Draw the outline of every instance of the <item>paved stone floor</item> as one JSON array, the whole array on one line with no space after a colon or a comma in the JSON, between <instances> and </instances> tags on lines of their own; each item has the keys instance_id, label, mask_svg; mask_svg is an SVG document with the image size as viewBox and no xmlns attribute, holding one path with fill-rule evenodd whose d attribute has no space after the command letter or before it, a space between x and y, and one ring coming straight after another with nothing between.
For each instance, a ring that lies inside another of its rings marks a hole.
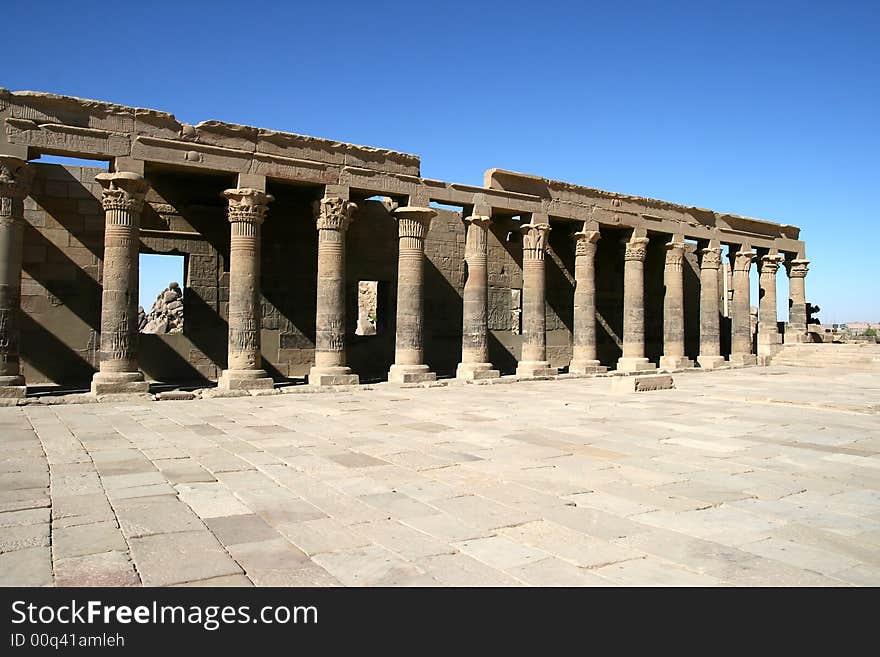
<instances>
[{"instance_id":1,"label":"paved stone floor","mask_svg":"<svg viewBox=\"0 0 880 657\"><path fill-rule=\"evenodd\" d=\"M868 372L774 367L676 374L676 390L613 395L608 378L556 380L503 385L400 389L385 384L349 392L203 400L0 408L0 585L52 585L880 585L880 375Z\"/></svg>"}]
</instances>

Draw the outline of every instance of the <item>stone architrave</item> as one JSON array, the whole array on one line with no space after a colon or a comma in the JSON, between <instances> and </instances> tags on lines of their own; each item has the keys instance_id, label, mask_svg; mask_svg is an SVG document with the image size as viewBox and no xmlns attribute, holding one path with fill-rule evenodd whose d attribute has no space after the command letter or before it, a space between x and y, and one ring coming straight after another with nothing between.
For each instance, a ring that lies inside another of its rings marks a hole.
<instances>
[{"instance_id":1,"label":"stone architrave","mask_svg":"<svg viewBox=\"0 0 880 657\"><path fill-rule=\"evenodd\" d=\"M617 370L621 372L636 372L653 370L657 367L645 357L644 312L644 263L650 238L632 236L625 244L624 261L623 338L622 356L618 359Z\"/></svg>"},{"instance_id":2,"label":"stone architrave","mask_svg":"<svg viewBox=\"0 0 880 657\"><path fill-rule=\"evenodd\" d=\"M228 217L231 232L230 251L228 326L228 363L218 380L218 389L226 391L235 390L273 389L273 380L262 367L261 346L261 304L260 300L261 228L270 201L274 200L272 196L261 190L246 187L224 191L223 195L228 201Z\"/></svg>"},{"instance_id":3,"label":"stone architrave","mask_svg":"<svg viewBox=\"0 0 880 657\"><path fill-rule=\"evenodd\" d=\"M752 345L750 286L750 272L756 253L750 250L746 245L731 253L732 267L732 282L733 292L731 320L731 345L730 364L742 366L755 365L757 361Z\"/></svg>"},{"instance_id":4,"label":"stone architrave","mask_svg":"<svg viewBox=\"0 0 880 657\"><path fill-rule=\"evenodd\" d=\"M100 351L99 371L94 374L91 386L92 393L98 395L114 393L146 393L149 387L138 367L139 228L144 199L150 184L139 174L126 171L102 173L95 177L103 188L102 204L105 211L105 229L102 289Z\"/></svg>"},{"instance_id":5,"label":"stone architrave","mask_svg":"<svg viewBox=\"0 0 880 657\"><path fill-rule=\"evenodd\" d=\"M398 236L399 240L395 353L395 361L389 370L388 381L394 383L416 383L436 380L436 376L424 362L423 328L424 317L424 245L431 221L438 213L430 207L406 206L395 209L394 214L398 222Z\"/></svg>"},{"instance_id":6,"label":"stone architrave","mask_svg":"<svg viewBox=\"0 0 880 657\"><path fill-rule=\"evenodd\" d=\"M758 333L757 339L758 345L758 356L765 357L772 357L781 348L782 336L778 331L776 276L783 256L776 254L763 255L760 261L759 283L760 287Z\"/></svg>"},{"instance_id":7,"label":"stone architrave","mask_svg":"<svg viewBox=\"0 0 880 657\"><path fill-rule=\"evenodd\" d=\"M671 370L687 368L692 368L694 364L685 354L684 311L684 288L683 284L684 242L674 239L666 245L666 252L664 270L664 283L665 287L664 302L664 329L663 352L658 366L662 369Z\"/></svg>"},{"instance_id":8,"label":"stone architrave","mask_svg":"<svg viewBox=\"0 0 880 657\"><path fill-rule=\"evenodd\" d=\"M572 348L572 359L569 366L569 372L573 374L588 374L605 372L607 368L601 365L597 357L596 332L596 301L595 256L600 233L596 230L585 230L574 233L575 247L575 279Z\"/></svg>"},{"instance_id":9,"label":"stone architrave","mask_svg":"<svg viewBox=\"0 0 880 657\"><path fill-rule=\"evenodd\" d=\"M345 289L345 262L346 232L356 208L355 204L339 196L327 196L314 204L318 237L315 366L310 369L309 383L314 386L341 385L357 385L360 379L346 365L345 328L346 324Z\"/></svg>"},{"instance_id":10,"label":"stone architrave","mask_svg":"<svg viewBox=\"0 0 880 657\"><path fill-rule=\"evenodd\" d=\"M523 331L522 356L516 370L517 377L522 378L548 377L558 375L558 370L550 366L546 356L545 257L547 236L551 228L549 223L535 223L533 218L532 222L521 227L523 235L523 289L522 293Z\"/></svg>"},{"instance_id":11,"label":"stone architrave","mask_svg":"<svg viewBox=\"0 0 880 657\"><path fill-rule=\"evenodd\" d=\"M784 336L784 342L789 343L805 342L807 338L807 307L805 295L805 279L810 261L805 259L793 259L786 265L789 277L790 302L789 319Z\"/></svg>"},{"instance_id":12,"label":"stone architrave","mask_svg":"<svg viewBox=\"0 0 880 657\"><path fill-rule=\"evenodd\" d=\"M476 208L475 213L465 218L466 232L465 258L467 266L467 275L463 292L463 313L462 360L457 367L456 378L467 381L500 377L499 371L494 369L489 361L488 340L488 229L491 220L489 216L476 214Z\"/></svg>"},{"instance_id":13,"label":"stone architrave","mask_svg":"<svg viewBox=\"0 0 880 657\"><path fill-rule=\"evenodd\" d=\"M725 358L721 355L720 342L720 314L719 271L721 263L721 247L711 246L702 250L702 256L700 264L700 347L697 361L701 368L708 369L716 368L725 364Z\"/></svg>"},{"instance_id":14,"label":"stone architrave","mask_svg":"<svg viewBox=\"0 0 880 657\"><path fill-rule=\"evenodd\" d=\"M28 195L32 173L25 161L14 157L0 156L0 398L23 398L26 394L25 380L21 373L20 358L20 312L23 232L23 200Z\"/></svg>"}]
</instances>

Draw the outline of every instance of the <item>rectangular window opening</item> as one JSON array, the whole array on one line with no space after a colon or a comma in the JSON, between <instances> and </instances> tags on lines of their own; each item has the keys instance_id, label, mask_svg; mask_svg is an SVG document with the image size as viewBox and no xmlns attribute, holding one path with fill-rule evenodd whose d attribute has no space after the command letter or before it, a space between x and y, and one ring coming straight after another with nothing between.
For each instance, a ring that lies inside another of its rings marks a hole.
<instances>
[{"instance_id":1,"label":"rectangular window opening","mask_svg":"<svg viewBox=\"0 0 880 657\"><path fill-rule=\"evenodd\" d=\"M138 328L139 332L147 334L175 334L183 332L184 320L184 287L185 255L140 254Z\"/></svg>"}]
</instances>

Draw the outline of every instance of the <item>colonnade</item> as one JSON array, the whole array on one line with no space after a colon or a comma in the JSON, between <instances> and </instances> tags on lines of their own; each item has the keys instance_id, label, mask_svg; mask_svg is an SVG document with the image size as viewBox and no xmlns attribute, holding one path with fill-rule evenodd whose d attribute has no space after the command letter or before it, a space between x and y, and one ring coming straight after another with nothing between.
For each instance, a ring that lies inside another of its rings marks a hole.
<instances>
[{"instance_id":1,"label":"colonnade","mask_svg":"<svg viewBox=\"0 0 880 657\"><path fill-rule=\"evenodd\" d=\"M141 174L124 171L98 174L105 218L100 364L91 384L94 394L146 392L148 385L138 367L137 322L139 224L148 184ZM273 198L262 189L242 187L225 191L230 229L228 365L217 381L221 390L271 389L273 382L261 365L260 259L261 227ZM359 379L346 365L345 237L356 207L344 194L329 190L314 206L318 237L315 363L308 380L315 386L355 384ZM388 374L389 381L401 383L431 381L437 377L424 362L424 273L425 241L435 212L425 200L393 210L398 229L397 315L394 362ZM19 363L19 327L22 256L23 204L31 177L26 161L0 155L0 397L24 396L26 390ZM492 208L477 203L465 216L467 276L463 294L462 357L456 372L458 379L471 380L499 377L488 356L488 249ZM547 358L545 256L551 227L548 216L536 214L521 227L523 248L522 356L515 371L521 379L556 375ZM597 358L596 259L600 230L586 226L573 234L575 258L571 373L582 374L605 371ZM650 237L637 228L625 239L622 350L616 369L627 372L652 371L658 366L645 357L645 263ZM804 283L809 260L788 260L770 251L758 259L761 292L758 331L758 355L771 354L782 339L776 317L776 273L784 261L790 279L792 334L806 333L807 316ZM658 365L665 370L694 366L685 355L684 286L685 236L675 234L665 246L663 352ZM713 368L727 363L721 353L718 272L721 262L721 245L713 239L700 250L700 367ZM730 364L755 364L750 325L749 274L756 255L746 243L730 247L733 295Z\"/></svg>"}]
</instances>

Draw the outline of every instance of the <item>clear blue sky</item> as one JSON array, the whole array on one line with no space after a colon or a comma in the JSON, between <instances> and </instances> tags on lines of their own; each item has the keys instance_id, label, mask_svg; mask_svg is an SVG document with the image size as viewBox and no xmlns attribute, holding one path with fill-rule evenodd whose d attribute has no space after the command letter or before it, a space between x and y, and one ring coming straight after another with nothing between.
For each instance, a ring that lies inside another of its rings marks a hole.
<instances>
[{"instance_id":1,"label":"clear blue sky","mask_svg":"<svg viewBox=\"0 0 880 657\"><path fill-rule=\"evenodd\" d=\"M110 3L96 2L5 3L4 60L0 84L9 88L43 90L167 110L188 123L213 118L419 153L424 176L479 185L485 168L503 167L610 190L653 197L799 225L812 263L807 280L808 299L822 306L822 321L880 320L880 293L876 289L880 177L880 2L730 1L565 3L467 2L191 2Z\"/></svg>"}]
</instances>

